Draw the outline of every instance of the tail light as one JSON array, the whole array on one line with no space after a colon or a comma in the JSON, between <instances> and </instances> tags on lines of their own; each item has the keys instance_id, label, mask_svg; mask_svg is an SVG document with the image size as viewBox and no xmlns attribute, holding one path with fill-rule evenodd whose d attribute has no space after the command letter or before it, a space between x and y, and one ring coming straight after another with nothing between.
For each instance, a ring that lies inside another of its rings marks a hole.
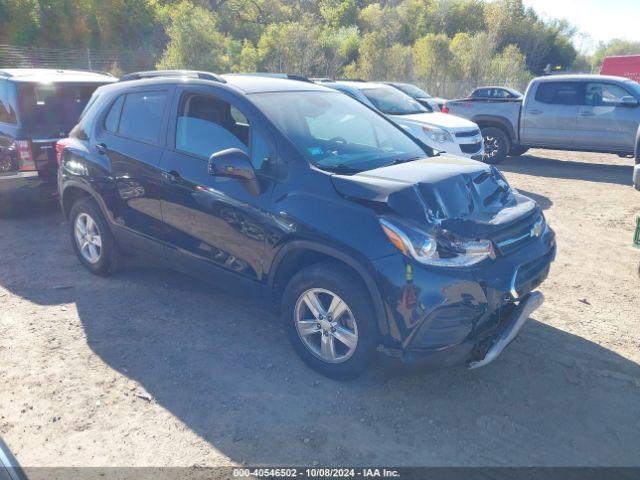
<instances>
[{"instance_id":1,"label":"tail light","mask_svg":"<svg viewBox=\"0 0 640 480\"><path fill-rule=\"evenodd\" d=\"M56 142L56 147L55 145L56 153L56 158L58 166L62 165L61 164L63 151L65 147L65 139L63 139Z\"/></svg>"},{"instance_id":2,"label":"tail light","mask_svg":"<svg viewBox=\"0 0 640 480\"><path fill-rule=\"evenodd\" d=\"M58 166L60 166L62 162L62 158L63 154L65 148L68 147L71 142L72 141L68 138L62 138L56 142L55 148L56 150L56 158Z\"/></svg>"},{"instance_id":3,"label":"tail light","mask_svg":"<svg viewBox=\"0 0 640 480\"><path fill-rule=\"evenodd\" d=\"M444 104L441 108L441 112L447 114L449 113L449 108L445 105Z\"/></svg>"},{"instance_id":4,"label":"tail light","mask_svg":"<svg viewBox=\"0 0 640 480\"><path fill-rule=\"evenodd\" d=\"M18 171L36 171L36 168L32 153L31 151L30 142L25 140L19 140L15 142L16 144L18 155Z\"/></svg>"}]
</instances>

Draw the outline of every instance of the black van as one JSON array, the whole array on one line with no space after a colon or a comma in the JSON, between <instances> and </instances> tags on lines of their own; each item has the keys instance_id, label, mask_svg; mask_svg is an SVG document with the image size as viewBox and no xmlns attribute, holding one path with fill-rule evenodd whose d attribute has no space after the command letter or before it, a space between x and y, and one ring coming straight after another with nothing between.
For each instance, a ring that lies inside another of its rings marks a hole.
<instances>
[{"instance_id":1,"label":"black van","mask_svg":"<svg viewBox=\"0 0 640 480\"><path fill-rule=\"evenodd\" d=\"M75 125L95 89L116 79L110 75L93 72L28 68L30 69L0 69L0 211L10 203L51 199L56 193L56 177L57 167L55 145L60 138L66 137L71 128Z\"/></svg>"}]
</instances>

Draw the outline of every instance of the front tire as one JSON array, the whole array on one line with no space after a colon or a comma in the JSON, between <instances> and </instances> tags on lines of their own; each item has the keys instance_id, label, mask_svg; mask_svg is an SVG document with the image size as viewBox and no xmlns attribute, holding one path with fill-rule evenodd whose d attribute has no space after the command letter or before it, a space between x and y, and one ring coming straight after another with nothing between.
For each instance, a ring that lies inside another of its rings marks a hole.
<instances>
[{"instance_id":1,"label":"front tire","mask_svg":"<svg viewBox=\"0 0 640 480\"><path fill-rule=\"evenodd\" d=\"M498 164L505 160L511 148L510 141L508 137L504 131L495 127L487 127L482 129L482 133L484 141L484 145L485 151L483 157L483 162L490 164Z\"/></svg>"},{"instance_id":2,"label":"front tire","mask_svg":"<svg viewBox=\"0 0 640 480\"><path fill-rule=\"evenodd\" d=\"M70 231L71 241L75 252L81 264L92 273L97 275L106 276L114 271L117 263L117 254L114 240L106 220L99 207L93 199L85 197L78 200L70 210Z\"/></svg>"},{"instance_id":3,"label":"front tire","mask_svg":"<svg viewBox=\"0 0 640 480\"><path fill-rule=\"evenodd\" d=\"M363 373L371 363L377 343L378 331L375 315L370 305L368 292L359 278L338 263L326 262L305 268L292 277L284 291L283 300L283 318L288 337L295 351L308 366L327 377L339 380L353 379Z\"/></svg>"}]
</instances>

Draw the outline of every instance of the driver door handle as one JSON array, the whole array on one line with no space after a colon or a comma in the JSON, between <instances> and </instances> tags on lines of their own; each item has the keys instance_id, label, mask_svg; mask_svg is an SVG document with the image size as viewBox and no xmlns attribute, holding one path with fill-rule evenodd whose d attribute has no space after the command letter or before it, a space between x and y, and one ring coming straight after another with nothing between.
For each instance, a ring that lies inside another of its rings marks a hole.
<instances>
[{"instance_id":1,"label":"driver door handle","mask_svg":"<svg viewBox=\"0 0 640 480\"><path fill-rule=\"evenodd\" d=\"M529 113L532 115L538 115L543 113L543 111L538 109L534 109L529 111Z\"/></svg>"},{"instance_id":2,"label":"driver door handle","mask_svg":"<svg viewBox=\"0 0 640 480\"><path fill-rule=\"evenodd\" d=\"M591 111L583 111L585 112L581 112L580 115L586 117L595 116L595 113Z\"/></svg>"},{"instance_id":3,"label":"driver door handle","mask_svg":"<svg viewBox=\"0 0 640 480\"><path fill-rule=\"evenodd\" d=\"M180 180L180 175L177 171L173 170L168 172L164 171L163 170L161 174L164 180L168 181L170 183L178 183Z\"/></svg>"}]
</instances>

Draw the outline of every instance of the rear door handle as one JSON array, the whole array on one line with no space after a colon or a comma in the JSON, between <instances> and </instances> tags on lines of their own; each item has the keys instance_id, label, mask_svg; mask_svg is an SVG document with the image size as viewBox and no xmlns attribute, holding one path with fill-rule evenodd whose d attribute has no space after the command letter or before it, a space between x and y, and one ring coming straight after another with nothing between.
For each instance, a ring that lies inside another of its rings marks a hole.
<instances>
[{"instance_id":1,"label":"rear door handle","mask_svg":"<svg viewBox=\"0 0 640 480\"><path fill-rule=\"evenodd\" d=\"M95 145L95 147L96 151L100 154L106 154L108 150L107 145L103 143L99 143Z\"/></svg>"},{"instance_id":2,"label":"rear door handle","mask_svg":"<svg viewBox=\"0 0 640 480\"><path fill-rule=\"evenodd\" d=\"M531 110L528 112L532 115L538 115L543 113L543 111L542 110L534 109L535 110Z\"/></svg>"},{"instance_id":3,"label":"rear door handle","mask_svg":"<svg viewBox=\"0 0 640 480\"><path fill-rule=\"evenodd\" d=\"M580 115L586 117L595 116L595 113L591 111L583 111L585 112L581 112Z\"/></svg>"},{"instance_id":4,"label":"rear door handle","mask_svg":"<svg viewBox=\"0 0 640 480\"><path fill-rule=\"evenodd\" d=\"M178 183L180 179L180 174L176 171L173 170L168 172L164 171L163 171L161 175L167 181L171 183Z\"/></svg>"}]
</instances>

